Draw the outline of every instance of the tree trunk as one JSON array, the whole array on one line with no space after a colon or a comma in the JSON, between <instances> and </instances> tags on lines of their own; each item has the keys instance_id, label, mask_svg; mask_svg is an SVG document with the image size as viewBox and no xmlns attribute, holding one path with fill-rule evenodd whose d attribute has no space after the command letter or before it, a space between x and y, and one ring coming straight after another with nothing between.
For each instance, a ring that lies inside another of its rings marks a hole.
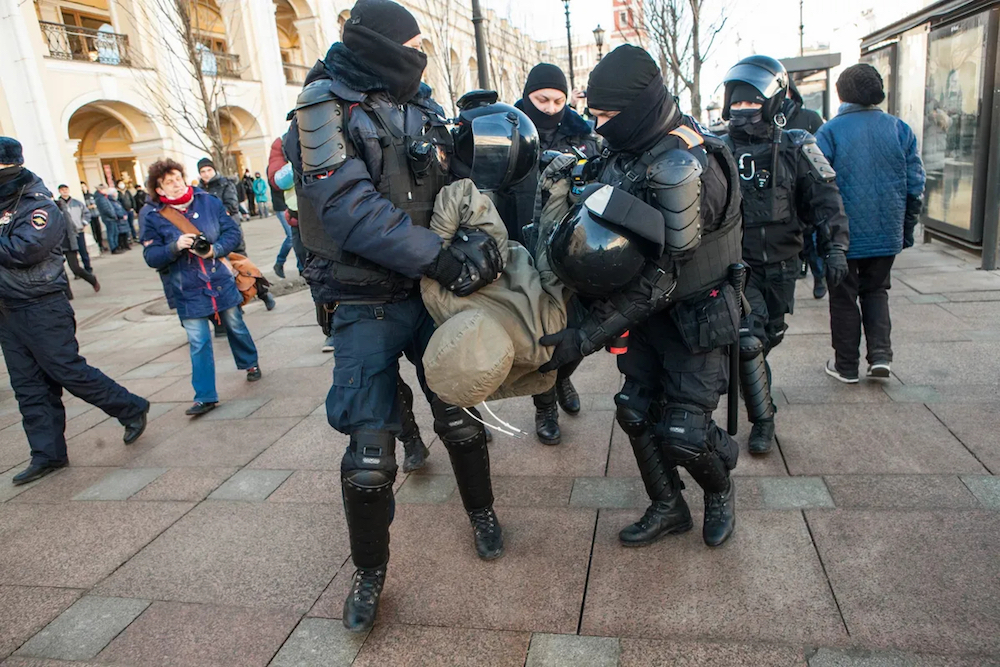
<instances>
[{"instance_id":1,"label":"tree trunk","mask_svg":"<svg viewBox=\"0 0 1000 667\"><path fill-rule=\"evenodd\" d=\"M689 87L691 102L691 115L700 122L702 113L701 104L700 79L702 60L700 38L700 11L703 0L690 0L690 7L692 14L692 40L691 79Z\"/></svg>"}]
</instances>

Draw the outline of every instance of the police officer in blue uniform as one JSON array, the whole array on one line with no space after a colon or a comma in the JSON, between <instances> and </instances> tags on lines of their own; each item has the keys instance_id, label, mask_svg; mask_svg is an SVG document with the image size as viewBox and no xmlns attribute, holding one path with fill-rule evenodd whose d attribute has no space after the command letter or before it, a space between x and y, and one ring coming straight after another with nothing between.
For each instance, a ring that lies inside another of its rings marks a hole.
<instances>
[{"instance_id":1,"label":"police officer in blue uniform","mask_svg":"<svg viewBox=\"0 0 1000 667\"><path fill-rule=\"evenodd\" d=\"M326 406L329 424L351 438L341 463L341 481L356 577L344 605L343 623L348 630L362 632L373 626L389 558L389 525L393 516L393 483L396 477L395 436L402 429L398 385L399 357L404 354L416 366L419 383L433 410L434 428L449 453L462 501L471 521L476 551L485 560L503 555L502 533L494 509L484 426L460 408L443 403L426 386L420 360L435 327L419 295L419 280L426 275L463 297L494 281L503 268L495 242L485 233L470 230L456 237L447 249L428 227L436 196L449 178L440 156L449 150L450 135L436 103L418 93L426 62L417 21L405 8L388 0L358 0L344 28L343 37L308 74L282 145L295 173L301 238L306 249L315 256L306 269L307 280L327 286L335 309L332 320L336 364Z\"/></svg>"},{"instance_id":2,"label":"police officer in blue uniform","mask_svg":"<svg viewBox=\"0 0 1000 667\"><path fill-rule=\"evenodd\" d=\"M79 353L74 312L66 297L67 278L64 270L62 246L66 233L66 222L41 179L24 167L21 143L9 137L0 137L0 344L23 419L23 424L31 449L31 462L27 468L12 478L15 485L31 482L67 465L68 457L65 436L65 413L61 398L63 388L119 420L125 426L124 441L126 445L135 442L145 429L150 402L133 394L87 363Z\"/></svg>"}]
</instances>

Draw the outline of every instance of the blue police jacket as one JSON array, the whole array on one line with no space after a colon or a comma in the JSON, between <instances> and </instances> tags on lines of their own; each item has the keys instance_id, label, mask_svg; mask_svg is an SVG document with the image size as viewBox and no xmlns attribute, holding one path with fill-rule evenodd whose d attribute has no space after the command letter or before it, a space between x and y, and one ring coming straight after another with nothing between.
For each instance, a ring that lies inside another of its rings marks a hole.
<instances>
[{"instance_id":1,"label":"blue police jacket","mask_svg":"<svg viewBox=\"0 0 1000 667\"><path fill-rule=\"evenodd\" d=\"M227 214L222 201L195 187L192 202L182 214L212 243L215 257L204 259L187 250L177 250L176 242L183 233L161 213L162 204L147 203L140 213L144 259L149 266L160 271L168 302L177 309L178 315L182 320L208 317L242 303L242 298L229 267L218 259L234 251L240 242L241 236L237 223Z\"/></svg>"},{"instance_id":2,"label":"blue police jacket","mask_svg":"<svg viewBox=\"0 0 1000 667\"><path fill-rule=\"evenodd\" d=\"M836 178L850 226L850 247L846 257L854 259L896 255L902 250L904 223L908 196L919 198L924 190L925 174L913 131L905 122L874 107L845 103L840 108L837 116L823 125L816 133L817 142L837 174Z\"/></svg>"},{"instance_id":3,"label":"blue police jacket","mask_svg":"<svg viewBox=\"0 0 1000 667\"><path fill-rule=\"evenodd\" d=\"M12 306L52 294L65 292L67 280L64 268L63 245L66 235L66 221L41 179L23 167L16 177L0 185L0 302Z\"/></svg>"}]
</instances>

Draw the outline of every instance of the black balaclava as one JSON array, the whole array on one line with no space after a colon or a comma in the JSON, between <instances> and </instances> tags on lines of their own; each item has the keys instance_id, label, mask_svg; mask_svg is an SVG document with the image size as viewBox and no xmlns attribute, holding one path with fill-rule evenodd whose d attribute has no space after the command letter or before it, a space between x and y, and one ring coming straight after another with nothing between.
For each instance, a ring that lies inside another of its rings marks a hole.
<instances>
[{"instance_id":1,"label":"black balaclava","mask_svg":"<svg viewBox=\"0 0 1000 667\"><path fill-rule=\"evenodd\" d=\"M764 119L762 107L757 109L729 109L730 123L730 130L733 134L751 137L766 137L770 135L771 129L771 119ZM730 98L730 105L740 102L751 102L763 105L767 100L755 87L747 83L740 82L734 85Z\"/></svg>"},{"instance_id":2,"label":"black balaclava","mask_svg":"<svg viewBox=\"0 0 1000 667\"><path fill-rule=\"evenodd\" d=\"M544 89L554 89L568 95L568 87L565 75L560 68L555 65L546 63L539 63L529 72L522 95L522 104L524 112L532 121L540 132L556 129L562 121L566 109L565 105L557 114L551 115L547 114L537 108L531 101L529 95L536 91Z\"/></svg>"},{"instance_id":3,"label":"black balaclava","mask_svg":"<svg viewBox=\"0 0 1000 667\"><path fill-rule=\"evenodd\" d=\"M620 111L618 115L597 128L596 132L604 137L614 150L638 153L651 147L679 123L681 115L672 97L668 94L657 66L645 50L627 44L616 49L602 59L591 73L587 91L588 107L603 111Z\"/></svg>"},{"instance_id":4,"label":"black balaclava","mask_svg":"<svg viewBox=\"0 0 1000 667\"><path fill-rule=\"evenodd\" d=\"M354 53L381 79L390 95L397 104L404 104L410 101L418 92L422 76L427 64L427 57L421 51L401 45L421 33L416 20L404 7L390 0L359 0L352 9L350 18L343 28L343 43Z\"/></svg>"}]
</instances>

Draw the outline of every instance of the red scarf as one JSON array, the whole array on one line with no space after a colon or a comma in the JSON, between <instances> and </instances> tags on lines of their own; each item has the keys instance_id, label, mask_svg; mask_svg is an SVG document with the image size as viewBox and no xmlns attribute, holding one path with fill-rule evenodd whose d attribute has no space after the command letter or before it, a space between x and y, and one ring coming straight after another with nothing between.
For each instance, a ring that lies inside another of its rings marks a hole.
<instances>
[{"instance_id":1,"label":"red scarf","mask_svg":"<svg viewBox=\"0 0 1000 667\"><path fill-rule=\"evenodd\" d=\"M182 206L190 203L193 198L193 188L189 185L185 193L176 199L170 199L162 195L159 196L160 201L165 204L175 206Z\"/></svg>"}]
</instances>

